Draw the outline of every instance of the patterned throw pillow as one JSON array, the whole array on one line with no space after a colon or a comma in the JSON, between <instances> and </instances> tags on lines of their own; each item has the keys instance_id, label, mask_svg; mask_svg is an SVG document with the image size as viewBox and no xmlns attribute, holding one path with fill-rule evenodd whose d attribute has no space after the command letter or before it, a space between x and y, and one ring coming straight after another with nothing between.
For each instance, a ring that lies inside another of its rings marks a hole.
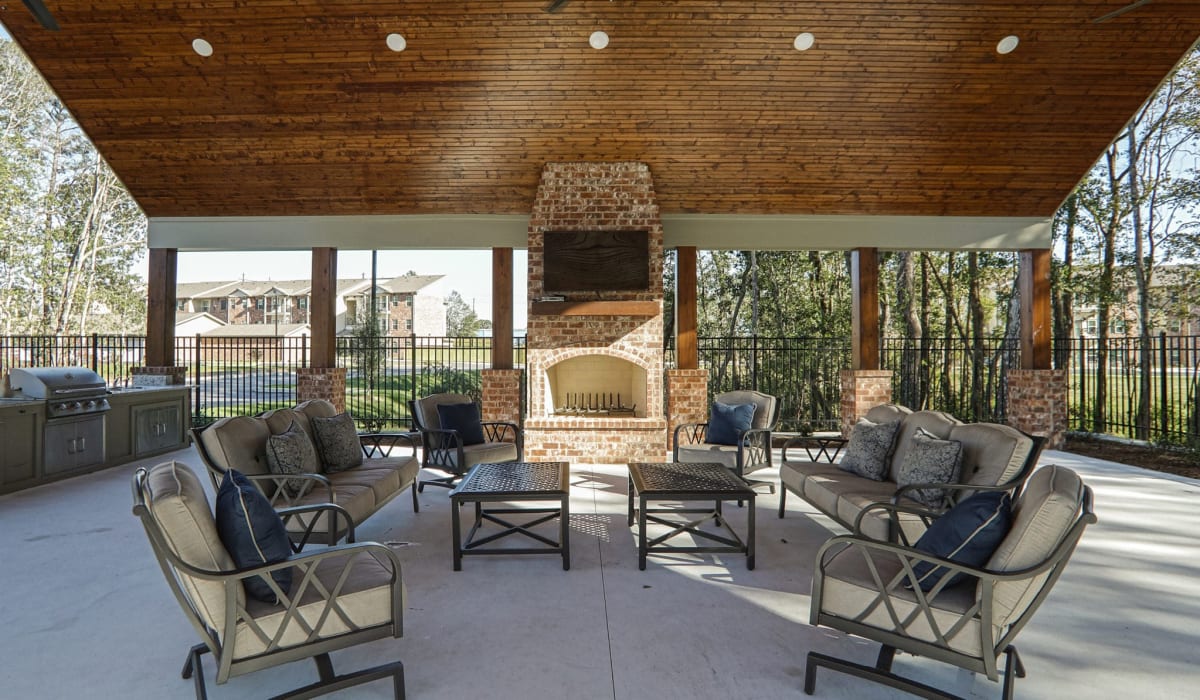
<instances>
[{"instance_id":1,"label":"patterned throw pillow","mask_svg":"<svg viewBox=\"0 0 1200 700\"><path fill-rule=\"evenodd\" d=\"M325 471L330 473L342 471L362 464L363 456L359 438L351 416L346 412L330 417L312 417L311 421L316 442Z\"/></svg>"},{"instance_id":2,"label":"patterned throw pillow","mask_svg":"<svg viewBox=\"0 0 1200 700\"><path fill-rule=\"evenodd\" d=\"M312 441L296 421L292 421L288 429L282 433L268 437L266 455L269 469L272 474L287 474L318 473L320 466ZM288 479L283 486L292 497L298 495L308 481L304 479Z\"/></svg>"},{"instance_id":3,"label":"patterned throw pillow","mask_svg":"<svg viewBox=\"0 0 1200 700\"><path fill-rule=\"evenodd\" d=\"M941 483L957 483L960 474L962 445L959 441L943 440L919 427L913 435L912 442L899 467L897 475L897 486L904 486L912 484ZM945 490L936 488L910 490L905 494L915 501L931 508L942 508L945 503Z\"/></svg>"},{"instance_id":4,"label":"patterned throw pillow","mask_svg":"<svg viewBox=\"0 0 1200 700\"><path fill-rule=\"evenodd\" d=\"M885 423L875 423L860 417L851 433L843 458L839 464L841 469L875 481L882 481L888 472L888 457L900 425L900 421L893 421Z\"/></svg>"}]
</instances>

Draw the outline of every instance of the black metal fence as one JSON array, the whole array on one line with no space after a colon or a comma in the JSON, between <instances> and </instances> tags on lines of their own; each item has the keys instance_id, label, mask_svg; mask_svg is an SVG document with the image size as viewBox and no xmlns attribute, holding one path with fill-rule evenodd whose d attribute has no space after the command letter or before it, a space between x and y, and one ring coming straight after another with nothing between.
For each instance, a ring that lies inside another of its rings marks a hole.
<instances>
[{"instance_id":1,"label":"black metal fence","mask_svg":"<svg viewBox=\"0 0 1200 700\"><path fill-rule=\"evenodd\" d=\"M1139 337L1111 337L1103 349L1094 338L1058 339L1055 344L1056 363L1069 371L1069 429L1186 445L1200 445L1200 337L1159 334L1144 350ZM344 337L337 340L337 364L347 369L347 406L368 429L409 428L408 400L434 392L455 391L479 398L481 390L480 370L490 366L491 338ZM834 338L701 337L698 344L701 366L709 371L709 397L734 389L751 388L780 397L782 431L836 429L840 415L840 370L850 366L850 341ZM1019 348L1001 338L984 338L975 350L953 340L888 338L881 343L881 367L893 371L893 399L911 407L946 411L965 421L1004 421L1007 372L1019 362ZM193 410L197 425L226 416L250 414L296 401L296 368L309 365L310 342L307 337L188 337L176 338L176 362L188 367L188 381L196 386ZM0 369L27 366L90 366L114 386L131 383L130 368L144 364L145 337L94 334L83 336L0 336ZM514 340L514 366L525 367L525 338ZM667 345L666 360L671 363L674 351Z\"/></svg>"}]
</instances>

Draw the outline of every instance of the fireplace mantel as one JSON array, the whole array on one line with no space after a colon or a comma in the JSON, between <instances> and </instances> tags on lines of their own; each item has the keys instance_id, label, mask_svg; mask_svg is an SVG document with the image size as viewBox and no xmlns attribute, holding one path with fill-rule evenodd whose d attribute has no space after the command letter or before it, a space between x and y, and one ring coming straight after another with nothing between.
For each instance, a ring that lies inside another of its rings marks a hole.
<instances>
[{"instance_id":1,"label":"fireplace mantel","mask_svg":"<svg viewBox=\"0 0 1200 700\"><path fill-rule=\"evenodd\" d=\"M659 303L655 301L631 300L627 301L566 301L544 302L536 301L531 303L531 311L532 315L557 316L655 316L661 313Z\"/></svg>"}]
</instances>

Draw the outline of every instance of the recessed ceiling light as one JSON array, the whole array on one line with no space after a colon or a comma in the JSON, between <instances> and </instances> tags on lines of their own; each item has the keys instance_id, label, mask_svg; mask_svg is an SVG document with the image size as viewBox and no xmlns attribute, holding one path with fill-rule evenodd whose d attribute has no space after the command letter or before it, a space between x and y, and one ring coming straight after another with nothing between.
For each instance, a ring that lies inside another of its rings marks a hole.
<instances>
[{"instance_id":1,"label":"recessed ceiling light","mask_svg":"<svg viewBox=\"0 0 1200 700\"><path fill-rule=\"evenodd\" d=\"M811 48L815 42L815 38L813 34L809 32L803 32L796 36L793 43L794 48L799 51L805 51Z\"/></svg>"},{"instance_id":2,"label":"recessed ceiling light","mask_svg":"<svg viewBox=\"0 0 1200 700\"><path fill-rule=\"evenodd\" d=\"M209 42L202 38L197 38L192 41L192 47L195 53L203 57L210 57L213 53L213 47Z\"/></svg>"},{"instance_id":3,"label":"recessed ceiling light","mask_svg":"<svg viewBox=\"0 0 1200 700\"><path fill-rule=\"evenodd\" d=\"M1015 50L1019 43L1019 38L1015 35L1008 35L1001 39L997 44L996 51L1001 54L1008 54Z\"/></svg>"},{"instance_id":4,"label":"recessed ceiling light","mask_svg":"<svg viewBox=\"0 0 1200 700\"><path fill-rule=\"evenodd\" d=\"M609 43L609 37L606 32L598 30L592 33L589 37L589 45L593 48L599 50L606 48Z\"/></svg>"},{"instance_id":5,"label":"recessed ceiling light","mask_svg":"<svg viewBox=\"0 0 1200 700\"><path fill-rule=\"evenodd\" d=\"M401 52L405 50L407 45L405 37L398 33L391 33L386 38L387 47L394 52Z\"/></svg>"}]
</instances>

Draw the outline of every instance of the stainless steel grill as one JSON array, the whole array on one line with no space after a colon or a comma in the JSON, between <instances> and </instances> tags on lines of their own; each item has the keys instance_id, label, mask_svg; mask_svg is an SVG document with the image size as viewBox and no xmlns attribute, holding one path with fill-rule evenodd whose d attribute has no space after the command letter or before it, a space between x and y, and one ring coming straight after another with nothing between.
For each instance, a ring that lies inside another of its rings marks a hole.
<instances>
[{"instance_id":1,"label":"stainless steel grill","mask_svg":"<svg viewBox=\"0 0 1200 700\"><path fill-rule=\"evenodd\" d=\"M108 389L105 380L91 369L80 367L70 367L48 368L18 368L10 371L9 385L14 397L46 401L48 418L70 417L105 412L111 408L107 398Z\"/></svg>"}]
</instances>

